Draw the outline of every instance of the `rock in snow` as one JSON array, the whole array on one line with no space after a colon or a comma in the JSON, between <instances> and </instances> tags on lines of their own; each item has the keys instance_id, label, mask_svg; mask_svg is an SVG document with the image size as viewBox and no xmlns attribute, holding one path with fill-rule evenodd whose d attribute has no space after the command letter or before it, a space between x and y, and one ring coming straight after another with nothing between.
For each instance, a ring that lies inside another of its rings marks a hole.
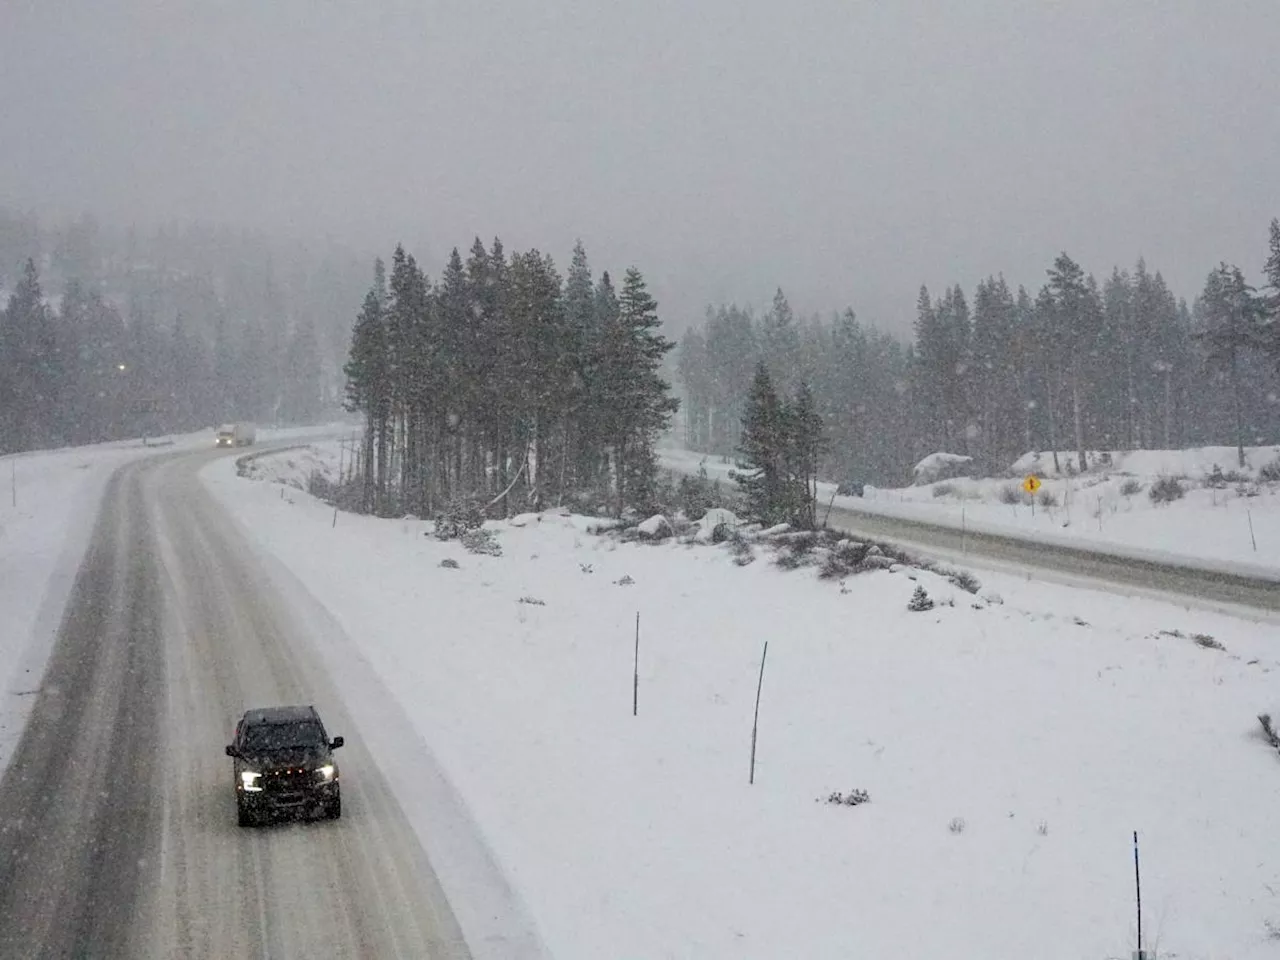
<instances>
[{"instance_id":1,"label":"rock in snow","mask_svg":"<svg viewBox=\"0 0 1280 960\"><path fill-rule=\"evenodd\" d=\"M726 533L730 533L737 529L739 521L733 512L724 508L711 508L706 513L697 523L698 530L694 538L697 543L709 543L713 541L718 529L724 528Z\"/></svg>"},{"instance_id":2,"label":"rock in snow","mask_svg":"<svg viewBox=\"0 0 1280 960\"><path fill-rule=\"evenodd\" d=\"M669 536L673 533L673 529L666 517L660 514L656 514L637 525L636 529L639 534L643 536L656 539L665 536Z\"/></svg>"},{"instance_id":3,"label":"rock in snow","mask_svg":"<svg viewBox=\"0 0 1280 960\"><path fill-rule=\"evenodd\" d=\"M967 475L973 461L973 457L942 452L936 452L927 456L913 467L914 485L923 485L955 477Z\"/></svg>"}]
</instances>

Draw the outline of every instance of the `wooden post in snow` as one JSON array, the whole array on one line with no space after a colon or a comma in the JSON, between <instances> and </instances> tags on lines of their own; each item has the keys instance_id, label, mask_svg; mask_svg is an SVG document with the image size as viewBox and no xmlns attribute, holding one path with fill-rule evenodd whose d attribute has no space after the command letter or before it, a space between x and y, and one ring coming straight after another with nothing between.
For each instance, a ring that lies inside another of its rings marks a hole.
<instances>
[{"instance_id":1,"label":"wooden post in snow","mask_svg":"<svg viewBox=\"0 0 1280 960\"><path fill-rule=\"evenodd\" d=\"M754 784L754 772L756 755L759 709L765 663L767 656L768 641L765 641L762 655L753 722L749 784Z\"/></svg>"}]
</instances>

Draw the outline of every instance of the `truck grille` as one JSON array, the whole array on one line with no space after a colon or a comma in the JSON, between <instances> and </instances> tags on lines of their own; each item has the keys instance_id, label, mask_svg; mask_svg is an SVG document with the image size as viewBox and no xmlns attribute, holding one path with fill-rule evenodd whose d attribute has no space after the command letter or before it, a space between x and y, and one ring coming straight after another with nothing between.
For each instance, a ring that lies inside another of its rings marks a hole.
<instances>
[{"instance_id":1,"label":"truck grille","mask_svg":"<svg viewBox=\"0 0 1280 960\"><path fill-rule=\"evenodd\" d=\"M270 795L284 798L291 794L306 794L311 792L314 780L314 773L310 769L298 768L292 768L267 772L263 778L265 789Z\"/></svg>"}]
</instances>

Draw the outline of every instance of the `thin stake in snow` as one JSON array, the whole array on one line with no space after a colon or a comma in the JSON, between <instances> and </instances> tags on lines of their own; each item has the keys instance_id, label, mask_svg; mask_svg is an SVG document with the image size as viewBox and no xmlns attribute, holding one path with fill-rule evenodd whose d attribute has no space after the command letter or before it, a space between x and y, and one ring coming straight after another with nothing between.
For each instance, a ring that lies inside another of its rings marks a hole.
<instances>
[{"instance_id":1,"label":"thin stake in snow","mask_svg":"<svg viewBox=\"0 0 1280 960\"><path fill-rule=\"evenodd\" d=\"M753 722L749 784L754 784L754 773L756 754L759 709L765 664L767 656L768 641L765 641L762 655Z\"/></svg>"},{"instance_id":2,"label":"thin stake in snow","mask_svg":"<svg viewBox=\"0 0 1280 960\"><path fill-rule=\"evenodd\" d=\"M966 509L962 504L962 553L967 556L967 532Z\"/></svg>"},{"instance_id":3,"label":"thin stake in snow","mask_svg":"<svg viewBox=\"0 0 1280 960\"><path fill-rule=\"evenodd\" d=\"M1253 525L1252 526L1251 509L1246 508L1247 517L1253 550L1255 553L1257 550L1256 537L1255 537Z\"/></svg>"},{"instance_id":4,"label":"thin stake in snow","mask_svg":"<svg viewBox=\"0 0 1280 960\"><path fill-rule=\"evenodd\" d=\"M1138 836L1136 829L1133 833L1134 847L1135 882L1137 901L1137 951L1134 960L1145 960L1145 955L1142 946L1141 888L1140 883Z\"/></svg>"},{"instance_id":5,"label":"thin stake in snow","mask_svg":"<svg viewBox=\"0 0 1280 960\"><path fill-rule=\"evenodd\" d=\"M16 459L11 461L11 486L12 506L16 509Z\"/></svg>"},{"instance_id":6,"label":"thin stake in snow","mask_svg":"<svg viewBox=\"0 0 1280 960\"><path fill-rule=\"evenodd\" d=\"M638 656L640 637L640 614L638 611L636 615L635 640L635 646L633 670L633 716L638 716Z\"/></svg>"},{"instance_id":7,"label":"thin stake in snow","mask_svg":"<svg viewBox=\"0 0 1280 960\"><path fill-rule=\"evenodd\" d=\"M336 522L338 513L338 509L335 505L332 522L331 529L336 527Z\"/></svg>"}]
</instances>

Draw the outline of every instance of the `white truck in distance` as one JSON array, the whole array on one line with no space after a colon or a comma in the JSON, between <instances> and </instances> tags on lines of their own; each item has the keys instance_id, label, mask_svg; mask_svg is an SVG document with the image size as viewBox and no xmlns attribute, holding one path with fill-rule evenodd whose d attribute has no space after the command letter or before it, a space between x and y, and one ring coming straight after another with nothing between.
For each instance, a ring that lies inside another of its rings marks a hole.
<instances>
[{"instance_id":1,"label":"white truck in distance","mask_svg":"<svg viewBox=\"0 0 1280 960\"><path fill-rule=\"evenodd\" d=\"M256 438L256 429L253 423L235 423L233 424L225 424L218 428L215 443L216 447L234 447L252 445Z\"/></svg>"}]
</instances>

